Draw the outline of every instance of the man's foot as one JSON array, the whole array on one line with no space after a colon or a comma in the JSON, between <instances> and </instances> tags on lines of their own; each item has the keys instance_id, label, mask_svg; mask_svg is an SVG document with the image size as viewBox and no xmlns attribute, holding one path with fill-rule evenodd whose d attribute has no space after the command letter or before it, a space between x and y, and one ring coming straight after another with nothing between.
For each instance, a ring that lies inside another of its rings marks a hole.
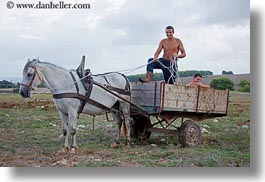
<instances>
[{"instance_id":1,"label":"man's foot","mask_svg":"<svg viewBox=\"0 0 265 182\"><path fill-rule=\"evenodd\" d=\"M139 77L139 81L143 83L148 82L146 79L140 78Z\"/></svg>"},{"instance_id":2,"label":"man's foot","mask_svg":"<svg viewBox=\"0 0 265 182\"><path fill-rule=\"evenodd\" d=\"M139 81L144 83L149 82L151 81L153 77L153 73L149 72L147 72L145 78L144 79L140 78L139 77Z\"/></svg>"}]
</instances>

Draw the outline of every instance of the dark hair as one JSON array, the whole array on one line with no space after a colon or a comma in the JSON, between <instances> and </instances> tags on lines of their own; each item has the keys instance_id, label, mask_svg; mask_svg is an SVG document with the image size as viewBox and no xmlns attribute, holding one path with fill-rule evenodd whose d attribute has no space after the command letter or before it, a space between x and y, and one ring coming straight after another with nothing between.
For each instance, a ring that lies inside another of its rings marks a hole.
<instances>
[{"instance_id":1,"label":"dark hair","mask_svg":"<svg viewBox=\"0 0 265 182\"><path fill-rule=\"evenodd\" d=\"M196 73L193 78L199 77L198 76L202 78L202 75L200 73Z\"/></svg>"},{"instance_id":2,"label":"dark hair","mask_svg":"<svg viewBox=\"0 0 265 182\"><path fill-rule=\"evenodd\" d=\"M174 27L172 26L167 26L166 29L172 29L174 33Z\"/></svg>"}]
</instances>

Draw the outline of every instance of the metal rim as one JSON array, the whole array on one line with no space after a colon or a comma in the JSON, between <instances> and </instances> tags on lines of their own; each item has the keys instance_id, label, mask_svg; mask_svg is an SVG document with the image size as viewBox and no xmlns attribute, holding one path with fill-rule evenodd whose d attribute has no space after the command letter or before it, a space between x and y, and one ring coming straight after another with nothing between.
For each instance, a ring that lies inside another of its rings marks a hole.
<instances>
[{"instance_id":1,"label":"metal rim","mask_svg":"<svg viewBox=\"0 0 265 182\"><path fill-rule=\"evenodd\" d=\"M196 145L197 141L198 143L198 138L197 134L198 136L197 128L193 125L192 125L186 129L186 143L190 146Z\"/></svg>"},{"instance_id":2,"label":"metal rim","mask_svg":"<svg viewBox=\"0 0 265 182\"><path fill-rule=\"evenodd\" d=\"M197 121L189 120L188 120L184 122L181 128L181 133L179 137L179 140L182 146L185 147L195 147L199 145L200 144L201 132L200 127Z\"/></svg>"}]
</instances>

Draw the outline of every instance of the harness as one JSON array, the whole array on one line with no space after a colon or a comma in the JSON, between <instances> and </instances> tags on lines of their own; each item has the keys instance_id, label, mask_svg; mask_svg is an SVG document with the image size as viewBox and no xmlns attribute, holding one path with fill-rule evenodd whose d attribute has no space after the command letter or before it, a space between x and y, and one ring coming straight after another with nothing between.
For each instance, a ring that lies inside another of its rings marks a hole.
<instances>
[{"instance_id":1,"label":"harness","mask_svg":"<svg viewBox=\"0 0 265 182\"><path fill-rule=\"evenodd\" d=\"M130 84L127 78L124 74L118 73L122 76L123 76L126 81L125 88L119 88L112 86L106 75L111 73L108 73L94 76L103 76L106 82L105 84L100 83L93 80L92 74L89 69L84 70L84 57L83 57L80 65L76 70L72 70L71 69L70 74L73 80L74 85L75 83L76 92L70 93L65 93L53 94L53 98L56 99L71 98L75 98L80 100L80 104L78 110L78 117L83 110L86 103L88 103L97 107L104 110L109 111L119 112L118 104L114 104L112 107L108 107L104 105L99 102L94 100L90 97L94 86L95 85L108 92L114 96L135 107L141 110L145 110L144 109L128 100L122 97L121 95L127 96L131 96ZM34 90L32 86L33 82L37 75L38 79L42 82L43 81L43 77L39 74L37 69L36 66L28 66L34 69L34 72L32 78L28 84L21 83L21 85L26 86L24 87L29 87L29 89Z\"/></svg>"},{"instance_id":2,"label":"harness","mask_svg":"<svg viewBox=\"0 0 265 182\"><path fill-rule=\"evenodd\" d=\"M28 87L32 90L36 90L32 87L33 83L33 82L36 76L36 74L41 82L43 79L38 72L36 67L30 67L34 69L34 71L31 81L30 80L29 84L20 83L20 85L27 87Z\"/></svg>"},{"instance_id":3,"label":"harness","mask_svg":"<svg viewBox=\"0 0 265 182\"><path fill-rule=\"evenodd\" d=\"M103 84L95 81L93 79L92 74L89 69L85 70L83 69L84 67L84 62L82 61L79 67L75 70L71 70L70 73L73 80L75 84L76 89L76 93L65 93L53 94L53 98L55 99L70 98L76 98L80 100L80 104L78 110L78 117L83 110L86 103L88 103L106 111L111 111L118 112L118 110L114 106L110 108L90 98L92 90L94 85L96 85L117 97L128 102L126 99L122 98L119 94L130 96L131 95L130 86L129 82L125 75L121 74L124 78L126 80L126 84L124 89L113 87L108 80L106 76L107 75L103 75L105 80L107 84Z\"/></svg>"}]
</instances>

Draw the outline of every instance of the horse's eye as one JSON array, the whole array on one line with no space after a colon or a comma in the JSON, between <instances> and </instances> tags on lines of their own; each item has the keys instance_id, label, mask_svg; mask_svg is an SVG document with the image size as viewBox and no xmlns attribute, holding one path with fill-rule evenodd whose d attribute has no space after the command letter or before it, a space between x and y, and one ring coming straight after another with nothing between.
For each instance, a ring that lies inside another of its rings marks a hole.
<instances>
[{"instance_id":1,"label":"horse's eye","mask_svg":"<svg viewBox=\"0 0 265 182\"><path fill-rule=\"evenodd\" d=\"M27 76L30 77L33 75L32 73L28 73Z\"/></svg>"}]
</instances>

